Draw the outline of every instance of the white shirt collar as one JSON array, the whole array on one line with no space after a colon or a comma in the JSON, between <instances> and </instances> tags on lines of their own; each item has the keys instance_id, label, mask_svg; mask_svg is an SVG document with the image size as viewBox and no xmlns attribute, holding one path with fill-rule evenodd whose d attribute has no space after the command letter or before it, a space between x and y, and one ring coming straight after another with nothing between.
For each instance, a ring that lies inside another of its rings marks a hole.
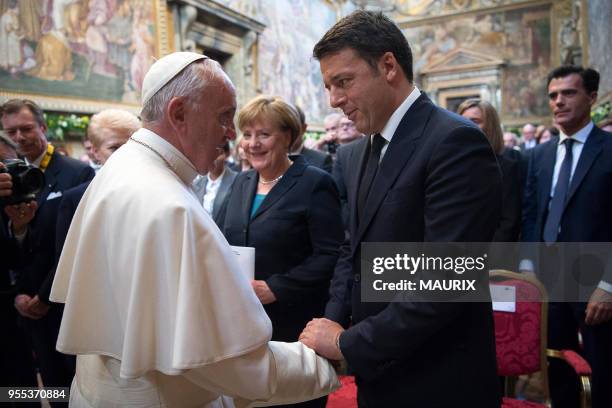
<instances>
[{"instance_id":1,"label":"white shirt collar","mask_svg":"<svg viewBox=\"0 0 612 408\"><path fill-rule=\"evenodd\" d=\"M163 159L185 184L190 185L198 174L194 165L175 147L156 133L148 129L141 128L130 137L138 142L148 145L153 152L159 154Z\"/></svg>"},{"instance_id":2,"label":"white shirt collar","mask_svg":"<svg viewBox=\"0 0 612 408\"><path fill-rule=\"evenodd\" d=\"M380 133L383 138L389 143L396 131L402 119L406 113L412 105L418 98L421 94L420 90L415 86L410 94L406 98L402 103L394 112L389 119Z\"/></svg>"},{"instance_id":3,"label":"white shirt collar","mask_svg":"<svg viewBox=\"0 0 612 408\"><path fill-rule=\"evenodd\" d=\"M562 144L567 138L571 138L583 144L585 143L594 126L593 122L589 120L588 124L573 135L567 135L560 131L560 136L558 144Z\"/></svg>"}]
</instances>

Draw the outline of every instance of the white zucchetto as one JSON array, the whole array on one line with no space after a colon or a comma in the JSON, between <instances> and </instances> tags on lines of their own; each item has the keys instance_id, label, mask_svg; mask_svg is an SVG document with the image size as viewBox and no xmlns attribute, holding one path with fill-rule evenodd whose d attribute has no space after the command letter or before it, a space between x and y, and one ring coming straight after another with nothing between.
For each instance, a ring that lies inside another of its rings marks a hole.
<instances>
[{"instance_id":1,"label":"white zucchetto","mask_svg":"<svg viewBox=\"0 0 612 408\"><path fill-rule=\"evenodd\" d=\"M209 59L205 55L192 52L174 52L159 59L151 66L144 78L142 86L141 97L142 106L165 85L169 82L191 63L200 60Z\"/></svg>"}]
</instances>

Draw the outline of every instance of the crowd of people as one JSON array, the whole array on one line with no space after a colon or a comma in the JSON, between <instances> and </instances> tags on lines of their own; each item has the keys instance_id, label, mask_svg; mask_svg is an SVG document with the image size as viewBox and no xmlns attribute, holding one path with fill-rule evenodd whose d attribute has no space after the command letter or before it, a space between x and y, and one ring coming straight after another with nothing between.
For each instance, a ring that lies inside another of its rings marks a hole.
<instances>
[{"instance_id":1,"label":"crowd of people","mask_svg":"<svg viewBox=\"0 0 612 408\"><path fill-rule=\"evenodd\" d=\"M591 122L590 111L596 101L600 74L589 68L562 65L545 78L554 127L524 125L521 143L515 134L504 132L495 108L483 99L467 99L455 114L437 106L414 84L411 49L399 28L381 13L357 11L337 22L313 48L332 107L343 111L324 118L325 135L315 143L305 144L306 118L301 108L279 97L260 95L237 111L234 84L217 62L193 52L175 52L156 61L143 80L141 117L114 108L94 114L87 133L92 148L86 163L59 154L47 138L43 111L34 101L15 99L1 105L1 160L20 158L44 172L45 181L35 200L5 205L1 217L1 322L11 345L2 349L1 386L37 386L36 371L45 386L71 387L70 402L76 407L139 406L276 406L326 407L327 394L340 386L334 368L343 360L356 380L358 407L500 407L491 302L364 302L360 291L362 242L612 242L612 134ZM549 345L581 352L593 369L593 408L612 407L608 385L612 383L612 282L601 281L588 303L550 303ZM553 407L578 407L578 384L560 367L550 366ZM246 279L230 246L255 247L254 277ZM11 174L1 172L0 197L11 197L15 184ZM526 264L515 267L525 273L538 273ZM229 147L236 135L234 161Z\"/></svg>"}]
</instances>

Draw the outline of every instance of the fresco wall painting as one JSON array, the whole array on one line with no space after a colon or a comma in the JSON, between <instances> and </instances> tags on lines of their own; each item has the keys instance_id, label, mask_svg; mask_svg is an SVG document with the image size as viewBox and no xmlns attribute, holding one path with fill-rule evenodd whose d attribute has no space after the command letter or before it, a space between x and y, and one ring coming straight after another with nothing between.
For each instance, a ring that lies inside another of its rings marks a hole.
<instances>
[{"instance_id":1,"label":"fresco wall painting","mask_svg":"<svg viewBox=\"0 0 612 408\"><path fill-rule=\"evenodd\" d=\"M43 101L46 108L62 110L93 111L109 106L123 106L135 110L138 106L142 79L155 58L168 50L165 15L166 11L165 0L56 0L52 2L39 0L0 0L0 96L6 98L20 95Z\"/></svg>"}]
</instances>

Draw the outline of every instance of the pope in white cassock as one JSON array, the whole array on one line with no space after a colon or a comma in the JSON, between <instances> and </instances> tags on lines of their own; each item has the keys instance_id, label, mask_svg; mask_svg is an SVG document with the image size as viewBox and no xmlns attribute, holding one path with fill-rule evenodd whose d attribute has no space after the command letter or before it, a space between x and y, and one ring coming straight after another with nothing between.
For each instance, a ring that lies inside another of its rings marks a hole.
<instances>
[{"instance_id":1,"label":"pope in white cassock","mask_svg":"<svg viewBox=\"0 0 612 408\"><path fill-rule=\"evenodd\" d=\"M197 53L177 52L158 60L147 73L142 88L142 128L108 160L89 187L79 205L66 240L51 293L51 300L66 303L57 345L60 352L77 355L77 366L70 397L71 405L78 407L239 407L293 403L319 397L330 392L339 385L333 369L327 361L302 344L270 342L271 324L249 281L241 272L226 240L198 201L190 186L196 175L205 172L228 140L236 137L233 122L236 104L234 87L218 63Z\"/></svg>"}]
</instances>

